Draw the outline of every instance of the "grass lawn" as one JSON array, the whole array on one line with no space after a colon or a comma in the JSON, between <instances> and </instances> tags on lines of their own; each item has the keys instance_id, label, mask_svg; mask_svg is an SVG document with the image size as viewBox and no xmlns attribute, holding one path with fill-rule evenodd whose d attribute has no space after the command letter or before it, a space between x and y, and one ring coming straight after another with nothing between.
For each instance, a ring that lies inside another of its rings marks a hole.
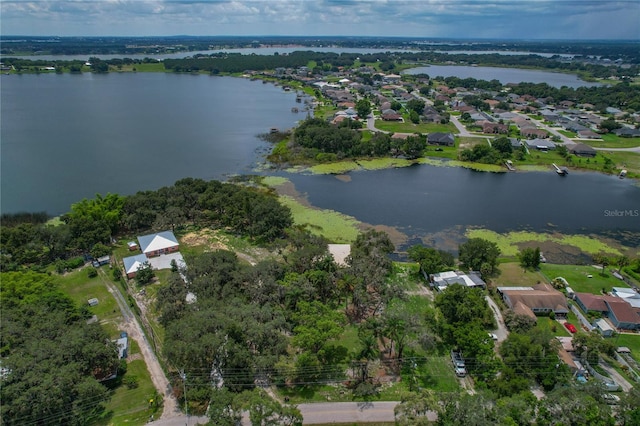
<instances>
[{"instance_id":1,"label":"grass lawn","mask_svg":"<svg viewBox=\"0 0 640 426\"><path fill-rule=\"evenodd\" d=\"M571 333L560 323L558 321L552 320L548 317L537 317L537 323L535 328L540 331L548 330L555 336L564 336L566 337L571 336ZM569 322L571 322L577 326L575 322L568 318Z\"/></svg>"},{"instance_id":2,"label":"grass lawn","mask_svg":"<svg viewBox=\"0 0 640 426\"><path fill-rule=\"evenodd\" d=\"M147 423L150 417L155 411L149 404L149 400L153 399L156 391L151 381L145 362L142 360L135 360L128 362L127 371L124 377L137 376L139 384L137 388L131 389L122 384L116 387L111 398L106 404L106 415L104 419L97 424L101 425L120 425L124 424L133 425L143 425ZM159 409L156 417L162 413Z\"/></svg>"},{"instance_id":3,"label":"grass lawn","mask_svg":"<svg viewBox=\"0 0 640 426\"><path fill-rule=\"evenodd\" d=\"M585 142L586 144L594 147L615 148L622 148L635 147L640 146L640 138L626 138L620 137L614 134L603 134L601 136L602 140L590 140Z\"/></svg>"},{"instance_id":4,"label":"grass lawn","mask_svg":"<svg viewBox=\"0 0 640 426\"><path fill-rule=\"evenodd\" d=\"M617 279L608 270L605 276L600 275L600 270L590 265L567 265L541 264L541 271L547 278L551 280L557 277L562 277L566 279L572 289L576 292L580 292L596 294L600 294L602 289L608 292L614 287L628 287L625 283ZM593 277L588 278L589 274Z\"/></svg>"},{"instance_id":5,"label":"grass lawn","mask_svg":"<svg viewBox=\"0 0 640 426\"><path fill-rule=\"evenodd\" d=\"M424 278L420 275L419 268L419 264L415 263L393 262L392 276L388 279L398 287L406 291L414 291L420 288L420 284L425 284Z\"/></svg>"},{"instance_id":6,"label":"grass lawn","mask_svg":"<svg viewBox=\"0 0 640 426\"><path fill-rule=\"evenodd\" d=\"M537 271L533 272L522 268L518 262L500 263L499 268L501 272L499 276L493 279L492 282L496 287L502 286L506 287L513 286L532 286L542 282L546 282L545 277Z\"/></svg>"},{"instance_id":7,"label":"grass lawn","mask_svg":"<svg viewBox=\"0 0 640 426\"><path fill-rule=\"evenodd\" d=\"M402 133L432 133L436 132L449 133L458 133L457 129L453 123L441 124L437 123L429 124L419 124L417 125L410 122L392 122L380 120L375 120L375 127L378 129L391 132Z\"/></svg>"},{"instance_id":8,"label":"grass lawn","mask_svg":"<svg viewBox=\"0 0 640 426\"><path fill-rule=\"evenodd\" d=\"M640 154L635 152L609 151L604 151L607 157L611 159L614 163L617 169L626 169L628 172L627 178L640 178Z\"/></svg>"},{"instance_id":9,"label":"grass lawn","mask_svg":"<svg viewBox=\"0 0 640 426\"><path fill-rule=\"evenodd\" d=\"M87 274L88 268L93 268L91 265L82 269L71 272L56 278L61 290L68 295L79 305L88 305L88 300L92 298L98 298L98 305L89 308L89 312L97 316L98 319L112 337L116 338L117 327L117 323L122 319L120 310L114 297L108 290L100 275L98 277L88 278ZM107 265L100 268L108 269Z\"/></svg>"}]
</instances>

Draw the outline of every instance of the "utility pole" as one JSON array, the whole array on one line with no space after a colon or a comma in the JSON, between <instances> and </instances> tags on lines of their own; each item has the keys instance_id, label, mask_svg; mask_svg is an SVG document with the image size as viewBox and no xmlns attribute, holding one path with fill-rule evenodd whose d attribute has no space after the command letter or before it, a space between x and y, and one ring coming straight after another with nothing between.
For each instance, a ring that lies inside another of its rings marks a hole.
<instances>
[{"instance_id":1,"label":"utility pole","mask_svg":"<svg viewBox=\"0 0 640 426\"><path fill-rule=\"evenodd\" d=\"M187 377L183 370L180 371L180 376L183 381L184 400L185 402L186 423L186 426L190 425L189 424L189 419L188 404L186 386Z\"/></svg>"}]
</instances>

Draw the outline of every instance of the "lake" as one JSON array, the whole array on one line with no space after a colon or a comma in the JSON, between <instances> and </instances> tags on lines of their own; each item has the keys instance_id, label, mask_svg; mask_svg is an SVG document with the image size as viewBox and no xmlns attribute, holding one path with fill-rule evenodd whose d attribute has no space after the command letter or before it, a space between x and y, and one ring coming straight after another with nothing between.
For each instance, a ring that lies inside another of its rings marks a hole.
<instances>
[{"instance_id":1,"label":"lake","mask_svg":"<svg viewBox=\"0 0 640 426\"><path fill-rule=\"evenodd\" d=\"M273 128L289 129L306 115L290 111L296 104L296 94L270 84L238 78L156 73L112 73L103 75L81 74L10 75L1 77L0 182L1 212L40 211L56 214L67 212L72 202L109 192L127 195L168 185L184 177L225 180L230 175L251 173L270 145L256 136ZM624 231L640 232L640 217L607 213L640 209L640 188L632 181L595 173L572 172L564 179L552 172L481 173L459 168L425 166L351 173L349 183L331 176L314 176L284 173L314 205L346 213L366 223L396 227L411 238L419 238L470 225L501 231L522 229L612 235L624 241Z\"/></svg>"},{"instance_id":2,"label":"lake","mask_svg":"<svg viewBox=\"0 0 640 426\"><path fill-rule=\"evenodd\" d=\"M640 245L640 189L633 181L596 173L572 171L567 177L561 177L551 170L544 172L488 173L463 168L417 165L405 168L350 172L348 180L329 175L319 176L296 174L282 174L293 182L296 188L312 205L345 213L371 225L393 226L412 240L428 237L435 240L455 234L462 235L467 227L479 227L501 232L528 230L538 232L558 232L572 234L590 234L607 235L634 246ZM445 246L447 241L436 241L441 246ZM626 235L630 231L637 235Z\"/></svg>"},{"instance_id":3,"label":"lake","mask_svg":"<svg viewBox=\"0 0 640 426\"><path fill-rule=\"evenodd\" d=\"M508 68L494 67L443 65L431 65L426 67L418 67L402 71L406 74L427 74L432 78L440 76L445 77L474 78L480 80L485 80L489 81L495 79L501 82L502 84L527 82L536 83L546 83L551 86L559 88L563 86L574 88L585 86L590 87L603 85L601 83L587 82L580 79L574 74L569 74L535 70Z\"/></svg>"},{"instance_id":4,"label":"lake","mask_svg":"<svg viewBox=\"0 0 640 426\"><path fill-rule=\"evenodd\" d=\"M291 113L292 106L302 107L296 100L296 94L270 84L238 78L151 73L94 74L84 73L80 75L61 74L2 76L0 91L2 125L0 129L1 157L1 212L38 211L59 214L68 211L71 203L99 193L113 192L127 194L146 189L156 189L187 176L208 179L224 179L229 175L250 172L259 155L256 151L270 146L258 138L258 134L269 132L270 128L288 129L305 117L304 113Z\"/></svg>"}]
</instances>

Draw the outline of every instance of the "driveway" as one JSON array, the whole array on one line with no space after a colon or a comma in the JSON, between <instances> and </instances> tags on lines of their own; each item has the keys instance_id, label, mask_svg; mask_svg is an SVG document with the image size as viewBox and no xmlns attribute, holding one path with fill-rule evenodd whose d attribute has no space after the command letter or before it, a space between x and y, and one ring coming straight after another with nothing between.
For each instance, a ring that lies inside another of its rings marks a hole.
<instances>
[{"instance_id":1,"label":"driveway","mask_svg":"<svg viewBox=\"0 0 640 426\"><path fill-rule=\"evenodd\" d=\"M498 306L493 299L489 296L484 296L493 312L498 328L492 332L497 336L497 342L500 343L507 338L509 333L507 329L502 316L500 310Z\"/></svg>"},{"instance_id":2,"label":"driveway","mask_svg":"<svg viewBox=\"0 0 640 426\"><path fill-rule=\"evenodd\" d=\"M186 266L183 258L180 252L172 253L149 258L148 260L151 265L153 269L159 270L164 269L171 269L171 261L175 260L177 264L179 269Z\"/></svg>"}]
</instances>

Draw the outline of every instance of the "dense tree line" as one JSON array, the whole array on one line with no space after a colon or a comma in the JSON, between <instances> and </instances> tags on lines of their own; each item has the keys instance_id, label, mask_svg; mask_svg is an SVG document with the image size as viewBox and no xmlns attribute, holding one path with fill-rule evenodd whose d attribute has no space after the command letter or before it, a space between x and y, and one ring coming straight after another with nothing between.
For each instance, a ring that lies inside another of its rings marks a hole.
<instances>
[{"instance_id":1,"label":"dense tree line","mask_svg":"<svg viewBox=\"0 0 640 426\"><path fill-rule=\"evenodd\" d=\"M203 410L218 393L217 388L230 392L230 405L261 383L273 383L283 386L315 383L326 380L345 380L351 361L375 359L378 355L378 338L392 344L394 357L401 358L407 345L407 338L418 331L409 325L419 323L389 306L403 293L387 280L392 264L388 256L393 247L387 235L373 230L360 234L353 246L347 266L340 267L334 263L325 240L300 229L290 229L286 246L281 247L282 261L266 260L252 266L240 261L234 253L222 250L189 257L185 284L178 274L174 274L159 290L157 299L161 322L166 329L164 353L171 366L188 371L190 411ZM354 353L334 341L349 323L357 325L362 331L365 351ZM187 290L197 295L197 302L190 304L184 303ZM176 377L176 389L180 389L180 378ZM360 376L360 384L370 378Z\"/></svg>"},{"instance_id":2,"label":"dense tree line","mask_svg":"<svg viewBox=\"0 0 640 426\"><path fill-rule=\"evenodd\" d=\"M6 215L0 235L2 267L4 271L19 269L26 266L42 266L75 256L101 252L101 247L110 245L114 237L124 232L143 232L153 230L174 229L189 223L226 228L257 241L268 242L284 236L284 230L293 223L289 209L281 205L273 194L257 187L187 178L176 182L173 186L164 187L154 191L142 191L130 196L121 196L116 194L98 195L93 199L85 199L72 205L69 212L61 216L62 224L45 224L39 216L26 214Z\"/></svg>"},{"instance_id":3,"label":"dense tree line","mask_svg":"<svg viewBox=\"0 0 640 426\"><path fill-rule=\"evenodd\" d=\"M415 135L409 136L405 139L393 138L389 134L378 132L369 139L363 138L361 133L351 126L352 120L346 120L336 126L322 119L316 118L306 118L295 130L287 146L286 152L277 147L269 158L273 161L279 163L295 161L300 159L324 162L348 158L394 156L403 156L410 159L414 159L420 157L426 147L426 137L422 135Z\"/></svg>"},{"instance_id":4,"label":"dense tree line","mask_svg":"<svg viewBox=\"0 0 640 426\"><path fill-rule=\"evenodd\" d=\"M50 276L33 272L11 272L1 274L2 320L0 324L0 351L2 372L0 378L1 411L3 423L7 425L33 424L38 425L84 425L95 421L104 411L103 403L109 398L109 392L97 379L108 377L117 371L117 351L114 343L109 342L106 334L99 324L86 324L87 313L79 308L59 290Z\"/></svg>"}]
</instances>

